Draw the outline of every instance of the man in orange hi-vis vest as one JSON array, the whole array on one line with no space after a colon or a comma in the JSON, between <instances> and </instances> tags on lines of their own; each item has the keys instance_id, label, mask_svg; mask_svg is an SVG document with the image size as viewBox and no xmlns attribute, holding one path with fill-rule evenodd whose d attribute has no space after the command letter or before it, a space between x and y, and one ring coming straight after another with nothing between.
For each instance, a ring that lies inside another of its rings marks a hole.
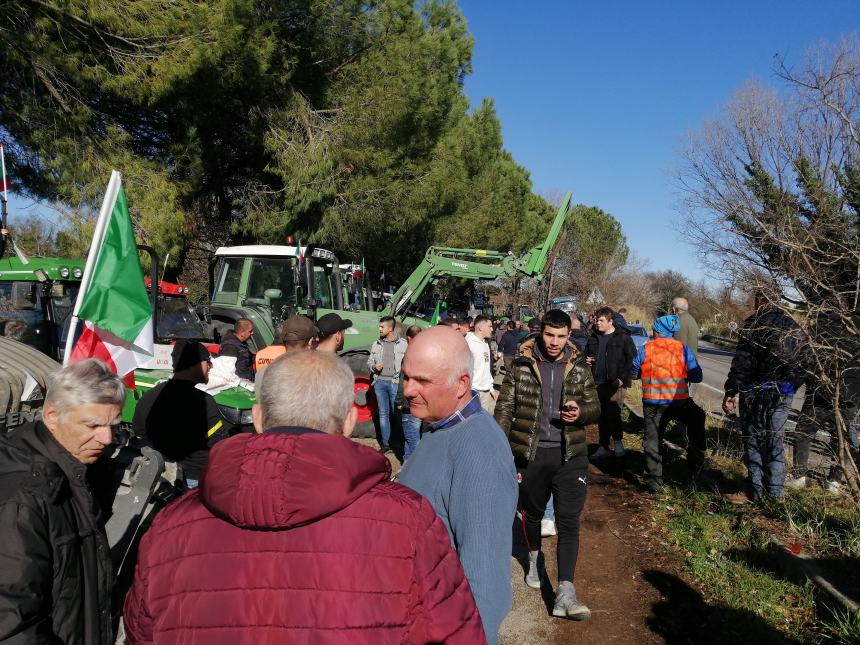
<instances>
[{"instance_id":1,"label":"man in orange hi-vis vest","mask_svg":"<svg viewBox=\"0 0 860 645\"><path fill-rule=\"evenodd\" d=\"M304 315L296 315L289 318L278 326L277 333L278 341L256 352L256 373L259 380L265 370L272 362L285 353L295 351L311 350L320 332L314 322Z\"/></svg>"},{"instance_id":2,"label":"man in orange hi-vis vest","mask_svg":"<svg viewBox=\"0 0 860 645\"><path fill-rule=\"evenodd\" d=\"M705 440L704 429L706 414L689 396L689 383L702 382L702 370L690 348L672 337L681 327L677 314L659 317L653 324L654 339L639 349L633 361L633 379L641 378L645 436L644 440L646 489L652 493L658 493L663 486L662 473L662 455L663 433L668 420L676 419L687 425L689 440L687 451L687 462L695 476L705 467Z\"/></svg>"}]
</instances>

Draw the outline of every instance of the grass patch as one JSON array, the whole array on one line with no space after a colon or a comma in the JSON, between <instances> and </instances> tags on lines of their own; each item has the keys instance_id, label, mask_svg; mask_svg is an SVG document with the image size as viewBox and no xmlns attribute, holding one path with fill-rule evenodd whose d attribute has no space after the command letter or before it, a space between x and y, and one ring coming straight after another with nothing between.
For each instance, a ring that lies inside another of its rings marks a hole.
<instances>
[{"instance_id":1,"label":"grass patch","mask_svg":"<svg viewBox=\"0 0 860 645\"><path fill-rule=\"evenodd\" d=\"M814 640L816 633L814 596L811 584L798 585L781 577L769 534L753 521L753 514L745 510L739 510L707 494L695 492L685 492L669 487L667 496L655 503L654 514L662 535L661 543L682 558L684 569L696 579L705 595L734 611L736 635L746 641L772 642L775 634L783 636L785 642Z\"/></svg>"},{"instance_id":2,"label":"grass patch","mask_svg":"<svg viewBox=\"0 0 860 645\"><path fill-rule=\"evenodd\" d=\"M771 505L766 508L766 513L771 517L785 523L793 535L809 549L821 555L847 556L853 558L860 557L860 512L849 500L826 493L823 489L812 488L798 491L788 490L784 503Z\"/></svg>"},{"instance_id":3,"label":"grass patch","mask_svg":"<svg viewBox=\"0 0 860 645\"><path fill-rule=\"evenodd\" d=\"M843 645L855 645L860 642L860 612L839 611L834 613L823 631L822 636L825 642Z\"/></svg>"},{"instance_id":4,"label":"grass patch","mask_svg":"<svg viewBox=\"0 0 860 645\"><path fill-rule=\"evenodd\" d=\"M685 571L695 580L711 606L730 613L736 642L835 643L860 643L860 614L832 611L821 603L812 582L800 584L784 576L780 567L777 547L771 542L774 535L785 543L796 542L836 579L860 581L860 510L847 498L833 496L820 489L788 490L784 502L740 507L729 504L720 495L691 488L679 461L664 454L664 473L667 483L666 494L657 499L653 512L661 545L678 556ZM723 489L738 490L742 488L746 471L738 456L737 446L719 439L725 431L717 420L709 419L708 432L711 465L723 475ZM641 449L641 440L631 436L626 442L633 450Z\"/></svg>"}]
</instances>

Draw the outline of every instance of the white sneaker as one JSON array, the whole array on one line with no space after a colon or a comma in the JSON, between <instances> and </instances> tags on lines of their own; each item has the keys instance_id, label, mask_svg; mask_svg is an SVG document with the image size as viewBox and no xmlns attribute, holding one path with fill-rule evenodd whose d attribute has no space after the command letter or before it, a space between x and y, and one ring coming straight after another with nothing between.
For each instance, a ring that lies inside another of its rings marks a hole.
<instances>
[{"instance_id":1,"label":"white sneaker","mask_svg":"<svg viewBox=\"0 0 860 645\"><path fill-rule=\"evenodd\" d=\"M843 488L843 484L839 481L833 480L829 480L826 484L826 490L831 493L837 493L835 494L841 493Z\"/></svg>"},{"instance_id":2,"label":"white sneaker","mask_svg":"<svg viewBox=\"0 0 860 645\"><path fill-rule=\"evenodd\" d=\"M615 442L614 449L614 453L615 457L619 458L625 456L625 451L622 441L617 441L619 442Z\"/></svg>"},{"instance_id":3,"label":"white sneaker","mask_svg":"<svg viewBox=\"0 0 860 645\"><path fill-rule=\"evenodd\" d=\"M541 537L548 537L557 535L556 525L554 519L549 518L545 518L541 520Z\"/></svg>"},{"instance_id":4,"label":"white sneaker","mask_svg":"<svg viewBox=\"0 0 860 645\"><path fill-rule=\"evenodd\" d=\"M791 489L801 489L806 487L807 483L807 476L801 476L799 477L791 477L787 478L785 483L785 487Z\"/></svg>"},{"instance_id":5,"label":"white sneaker","mask_svg":"<svg viewBox=\"0 0 860 645\"><path fill-rule=\"evenodd\" d=\"M591 460L599 460L607 458L613 454L609 450L602 446L599 446L597 450L591 455Z\"/></svg>"}]
</instances>

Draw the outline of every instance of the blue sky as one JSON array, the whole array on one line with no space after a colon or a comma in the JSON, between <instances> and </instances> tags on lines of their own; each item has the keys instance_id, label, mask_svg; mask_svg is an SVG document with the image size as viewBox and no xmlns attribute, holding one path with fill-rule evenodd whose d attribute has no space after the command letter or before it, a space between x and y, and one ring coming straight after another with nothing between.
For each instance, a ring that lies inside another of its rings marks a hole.
<instances>
[{"instance_id":1,"label":"blue sky","mask_svg":"<svg viewBox=\"0 0 860 645\"><path fill-rule=\"evenodd\" d=\"M729 97L750 78L777 83L772 73L775 53L797 61L808 47L823 39L835 42L843 34L860 31L860 3L856 0L737 0L723 1L671 0L596 2L485 0L459 0L475 42L472 73L464 84L473 106L491 96L502 124L505 146L531 174L535 191L545 194L572 189L575 202L599 206L620 220L632 249L655 269L676 269L695 279L707 276L694 249L685 243L673 224L678 217L675 179L683 136L719 114Z\"/></svg>"}]
</instances>

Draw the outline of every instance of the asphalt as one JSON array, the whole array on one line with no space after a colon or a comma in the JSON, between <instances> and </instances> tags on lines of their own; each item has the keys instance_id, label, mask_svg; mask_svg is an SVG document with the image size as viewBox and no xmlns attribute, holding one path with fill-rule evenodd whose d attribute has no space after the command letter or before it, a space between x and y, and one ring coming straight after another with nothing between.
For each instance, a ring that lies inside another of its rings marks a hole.
<instances>
[{"instance_id":1,"label":"asphalt","mask_svg":"<svg viewBox=\"0 0 860 645\"><path fill-rule=\"evenodd\" d=\"M707 411L716 414L722 414L721 404L724 397L724 386L732 360L734 356L734 352L700 340L698 351L698 359L703 371L703 382L695 385L693 392L694 399ZM799 412L803 405L805 397L805 387L801 387L795 397L791 407L795 412ZM793 416L789 419L793 422Z\"/></svg>"},{"instance_id":2,"label":"asphalt","mask_svg":"<svg viewBox=\"0 0 860 645\"><path fill-rule=\"evenodd\" d=\"M723 387L734 355L733 351L719 347L708 342L700 341L698 351L698 359L703 371L703 382L694 387L694 398L706 410L713 413L721 413L721 405L724 395Z\"/></svg>"}]
</instances>

